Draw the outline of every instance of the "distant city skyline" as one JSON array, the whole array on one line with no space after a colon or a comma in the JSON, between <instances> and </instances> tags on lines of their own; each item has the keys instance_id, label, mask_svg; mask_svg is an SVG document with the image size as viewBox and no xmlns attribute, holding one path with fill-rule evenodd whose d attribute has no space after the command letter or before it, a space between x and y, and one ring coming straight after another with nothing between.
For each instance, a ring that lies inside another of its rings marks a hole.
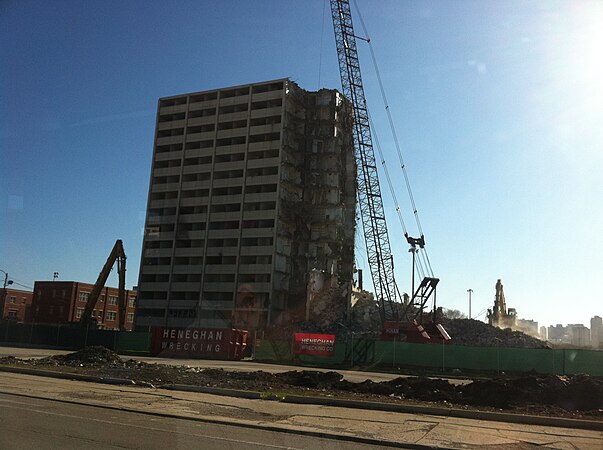
<instances>
[{"instance_id":1,"label":"distant city skyline","mask_svg":"<svg viewBox=\"0 0 603 450\"><path fill-rule=\"evenodd\" d=\"M373 45L411 181L434 272L440 279L437 305L469 313L467 289L472 289L472 316L482 319L486 309L493 306L496 279L503 280L508 307L516 308L520 318L537 320L539 324L588 323L591 317L602 314L601 301L590 285L603 265L603 215L597 207L603 197L603 30L603 2L575 1L406 2L358 0ZM0 7L0 55L7 63L0 68L3 99L0 108L0 141L4 170L0 182L0 267L22 286L32 287L35 280L52 280L55 271L60 279L94 283L115 239L123 239L128 259L127 286L137 285L158 98L289 76L307 89L341 88L328 2L317 0L287 4L274 0L253 2L221 1L208 6L194 1L71 2L59 0L52 2L3 2ZM371 116L408 226L413 223L374 69L365 42L358 43ZM383 173L381 183L400 290L410 291L410 256ZM356 241L356 263L369 274L360 232ZM358 16L353 16L359 35L364 35ZM108 285L118 285L112 275Z\"/></svg>"}]
</instances>

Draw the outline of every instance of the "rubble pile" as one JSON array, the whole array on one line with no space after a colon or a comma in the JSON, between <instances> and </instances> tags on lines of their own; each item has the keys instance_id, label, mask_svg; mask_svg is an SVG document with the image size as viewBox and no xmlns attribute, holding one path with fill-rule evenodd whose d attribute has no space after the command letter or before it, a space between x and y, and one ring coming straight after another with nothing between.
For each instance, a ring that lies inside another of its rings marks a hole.
<instances>
[{"instance_id":1,"label":"rubble pile","mask_svg":"<svg viewBox=\"0 0 603 450\"><path fill-rule=\"evenodd\" d=\"M460 388L462 392L464 401L468 404L506 408L527 404L540 404L557 406L565 410L600 411L603 407L603 380L585 375L566 376L544 375L530 375L517 378L497 378L489 380L476 380L469 384Z\"/></svg>"},{"instance_id":2,"label":"rubble pile","mask_svg":"<svg viewBox=\"0 0 603 450\"><path fill-rule=\"evenodd\" d=\"M310 320L314 323L317 330L329 331L333 324L345 322L347 290L337 286L325 286L315 293L310 304Z\"/></svg>"},{"instance_id":3,"label":"rubble pile","mask_svg":"<svg viewBox=\"0 0 603 450\"><path fill-rule=\"evenodd\" d=\"M356 383L343 379L343 375L335 371L323 372L309 370L289 371L280 373L231 371L220 369L150 364L134 360L122 361L115 353L101 347L90 347L81 351L60 357L24 360L9 357L0 359L2 365L39 366L48 369L106 377L117 377L131 379L140 384L157 386L173 384L182 384L236 389L263 392L281 392L391 402L406 400L436 402L448 405L473 406L535 412L559 415L585 414L591 417L603 419L603 378L584 375L564 376L530 374L520 377L501 377L485 380L475 380L465 385L455 385L444 379L434 379L426 377L399 377L389 381L375 382L368 380Z\"/></svg>"},{"instance_id":4,"label":"rubble pile","mask_svg":"<svg viewBox=\"0 0 603 450\"><path fill-rule=\"evenodd\" d=\"M63 364L68 365L78 365L82 364L100 366L104 366L108 364L121 365L123 361L118 354L102 346L90 346L81 350L65 355L57 355L44 358L38 361L43 364L45 363L57 365Z\"/></svg>"},{"instance_id":5,"label":"rubble pile","mask_svg":"<svg viewBox=\"0 0 603 450\"><path fill-rule=\"evenodd\" d=\"M444 318L441 322L452 338L454 344L462 345L488 347L493 347L498 345L502 347L525 348L549 348L547 343L536 338L519 331L514 331L508 328L504 329L498 328L477 320L469 319L448 319Z\"/></svg>"},{"instance_id":6,"label":"rubble pile","mask_svg":"<svg viewBox=\"0 0 603 450\"><path fill-rule=\"evenodd\" d=\"M373 331L378 332L381 328L381 319L378 305L374 298L373 294L367 291L352 290L351 328L355 331Z\"/></svg>"}]
</instances>

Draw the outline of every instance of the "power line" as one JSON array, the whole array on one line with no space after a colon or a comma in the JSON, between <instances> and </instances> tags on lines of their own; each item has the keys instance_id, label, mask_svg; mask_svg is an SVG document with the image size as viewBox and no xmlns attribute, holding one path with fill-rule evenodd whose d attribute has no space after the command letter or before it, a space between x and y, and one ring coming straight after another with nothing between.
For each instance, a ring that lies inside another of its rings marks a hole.
<instances>
[{"instance_id":1,"label":"power line","mask_svg":"<svg viewBox=\"0 0 603 450\"><path fill-rule=\"evenodd\" d=\"M33 287L27 286L20 283L16 282L13 280L12 279L13 283L11 284L16 285L29 289L33 290Z\"/></svg>"}]
</instances>

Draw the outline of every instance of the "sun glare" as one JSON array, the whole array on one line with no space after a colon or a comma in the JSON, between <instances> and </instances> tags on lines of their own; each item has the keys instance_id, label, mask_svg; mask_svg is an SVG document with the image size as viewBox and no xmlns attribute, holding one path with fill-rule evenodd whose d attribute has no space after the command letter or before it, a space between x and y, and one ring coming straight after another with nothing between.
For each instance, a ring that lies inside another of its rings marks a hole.
<instances>
[{"instance_id":1,"label":"sun glare","mask_svg":"<svg viewBox=\"0 0 603 450\"><path fill-rule=\"evenodd\" d=\"M577 162L584 162L584 158L591 160L603 161L603 131L601 125L603 121L603 2L581 2L566 2L562 11L557 11L546 20L547 42L545 68L548 85L543 86L552 116L546 118L553 124L551 137L564 155Z\"/></svg>"}]
</instances>

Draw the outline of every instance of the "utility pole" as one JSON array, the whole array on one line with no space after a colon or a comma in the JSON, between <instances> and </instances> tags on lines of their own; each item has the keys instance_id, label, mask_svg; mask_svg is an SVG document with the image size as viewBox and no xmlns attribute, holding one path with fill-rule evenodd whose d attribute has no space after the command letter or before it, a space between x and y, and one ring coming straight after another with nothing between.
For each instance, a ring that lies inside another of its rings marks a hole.
<instances>
[{"instance_id":1,"label":"utility pole","mask_svg":"<svg viewBox=\"0 0 603 450\"><path fill-rule=\"evenodd\" d=\"M3 272L5 275L3 285L2 295L0 297L0 320L4 319L4 315L5 301L7 294L7 289L6 291L7 286L13 284L13 281L8 279L9 278L9 274L3 270L0 269L0 272Z\"/></svg>"},{"instance_id":2,"label":"utility pole","mask_svg":"<svg viewBox=\"0 0 603 450\"><path fill-rule=\"evenodd\" d=\"M469 293L469 319L471 319L471 304L473 288L472 290L471 288L466 291Z\"/></svg>"}]
</instances>

